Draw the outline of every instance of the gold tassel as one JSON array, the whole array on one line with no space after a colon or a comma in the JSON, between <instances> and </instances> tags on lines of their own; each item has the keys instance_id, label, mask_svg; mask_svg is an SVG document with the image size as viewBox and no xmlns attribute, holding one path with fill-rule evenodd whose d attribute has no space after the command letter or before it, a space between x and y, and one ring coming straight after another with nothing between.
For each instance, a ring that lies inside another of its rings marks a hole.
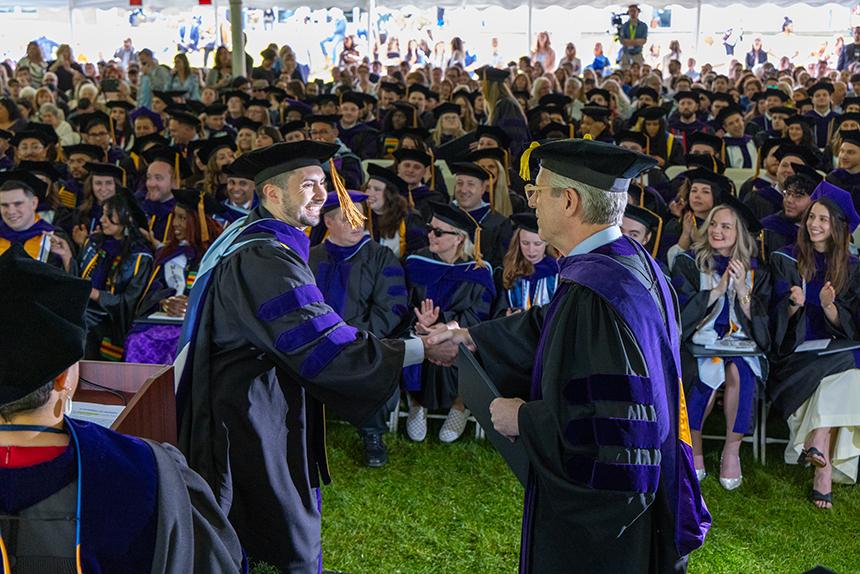
<instances>
[{"instance_id":1,"label":"gold tassel","mask_svg":"<svg viewBox=\"0 0 860 574\"><path fill-rule=\"evenodd\" d=\"M284 109L285 109L283 105L279 106L279 111L280 125L283 126L285 122L284 121Z\"/></svg>"},{"instance_id":2,"label":"gold tassel","mask_svg":"<svg viewBox=\"0 0 860 574\"><path fill-rule=\"evenodd\" d=\"M206 217L204 201L204 195L205 194L201 193L198 200L197 209L197 213L198 217L201 236L201 241L206 242L210 239L209 238L208 227L206 223Z\"/></svg>"},{"instance_id":3,"label":"gold tassel","mask_svg":"<svg viewBox=\"0 0 860 574\"><path fill-rule=\"evenodd\" d=\"M645 202L645 191L644 178L644 174L639 177L640 192L640 196L639 207L644 208Z\"/></svg>"},{"instance_id":4,"label":"gold tassel","mask_svg":"<svg viewBox=\"0 0 860 574\"><path fill-rule=\"evenodd\" d=\"M408 202L410 209L414 209L415 207L415 203L414 199L411 188L408 192Z\"/></svg>"},{"instance_id":5,"label":"gold tassel","mask_svg":"<svg viewBox=\"0 0 860 574\"><path fill-rule=\"evenodd\" d=\"M541 145L538 141L533 141L526 150L523 151L520 160L520 167L519 174L521 179L526 182L531 180L530 165L530 158L533 151Z\"/></svg>"},{"instance_id":6,"label":"gold tassel","mask_svg":"<svg viewBox=\"0 0 860 574\"><path fill-rule=\"evenodd\" d=\"M568 124L569 130L569 138L571 139L575 139L575 133L574 124L570 123Z\"/></svg>"},{"instance_id":7,"label":"gold tassel","mask_svg":"<svg viewBox=\"0 0 860 574\"><path fill-rule=\"evenodd\" d=\"M431 162L429 167L430 173L430 185L429 187L430 191L435 191L435 180L436 176L435 161L435 155L432 149L428 147L427 151L431 158Z\"/></svg>"},{"instance_id":8,"label":"gold tassel","mask_svg":"<svg viewBox=\"0 0 860 574\"><path fill-rule=\"evenodd\" d=\"M491 210L494 209L494 193L495 181L493 176L487 169L481 168L488 173L489 177L489 188L488 193Z\"/></svg>"},{"instance_id":9,"label":"gold tassel","mask_svg":"<svg viewBox=\"0 0 860 574\"><path fill-rule=\"evenodd\" d=\"M725 166L726 163L726 146L724 141L723 140L721 147L721 155L720 159Z\"/></svg>"},{"instance_id":10,"label":"gold tassel","mask_svg":"<svg viewBox=\"0 0 860 574\"><path fill-rule=\"evenodd\" d=\"M593 140L593 137L591 136L592 135L587 133L585 134L584 134L582 139L585 140L589 140L589 141Z\"/></svg>"},{"instance_id":11,"label":"gold tassel","mask_svg":"<svg viewBox=\"0 0 860 574\"><path fill-rule=\"evenodd\" d=\"M338 197L339 204L347 221L354 230L364 226L364 222L366 218L358 209L352 201L345 187L343 180L337 171L334 164L334 159L329 160L331 178Z\"/></svg>"},{"instance_id":12,"label":"gold tassel","mask_svg":"<svg viewBox=\"0 0 860 574\"><path fill-rule=\"evenodd\" d=\"M646 143L645 154L647 155L651 155L650 150L650 139L651 139L648 135L643 132L643 136L644 134L646 138Z\"/></svg>"},{"instance_id":13,"label":"gold tassel","mask_svg":"<svg viewBox=\"0 0 860 574\"><path fill-rule=\"evenodd\" d=\"M758 148L757 152L757 156L756 167L754 178L758 178L760 173L762 161L762 157L761 148Z\"/></svg>"},{"instance_id":14,"label":"gold tassel","mask_svg":"<svg viewBox=\"0 0 860 574\"><path fill-rule=\"evenodd\" d=\"M482 231L480 225L468 211L461 209L462 212L475 224L476 228L474 235L474 258L476 267L484 268L488 266L483 260L480 247L481 231Z\"/></svg>"},{"instance_id":15,"label":"gold tassel","mask_svg":"<svg viewBox=\"0 0 860 574\"><path fill-rule=\"evenodd\" d=\"M122 173L122 185L123 187L127 187L127 174L125 169L120 166L118 166L120 169Z\"/></svg>"},{"instance_id":16,"label":"gold tassel","mask_svg":"<svg viewBox=\"0 0 860 574\"><path fill-rule=\"evenodd\" d=\"M712 154L713 171L714 173L718 173L718 168L716 160L716 159Z\"/></svg>"}]
</instances>

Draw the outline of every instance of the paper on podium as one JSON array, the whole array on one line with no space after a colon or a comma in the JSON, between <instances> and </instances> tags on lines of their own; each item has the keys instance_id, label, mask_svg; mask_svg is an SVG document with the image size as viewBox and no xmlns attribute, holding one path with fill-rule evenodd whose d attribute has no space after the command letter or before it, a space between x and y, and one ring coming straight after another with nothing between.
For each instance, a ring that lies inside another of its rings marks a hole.
<instances>
[{"instance_id":1,"label":"paper on podium","mask_svg":"<svg viewBox=\"0 0 860 574\"><path fill-rule=\"evenodd\" d=\"M460 351L457 361L459 384L459 393L468 408L484 430L487 437L503 458L524 487L527 483L529 468L529 460L523 444L519 440L512 442L506 437L497 432L493 426L489 409L491 401L501 396L498 390L471 352L461 344Z\"/></svg>"}]
</instances>

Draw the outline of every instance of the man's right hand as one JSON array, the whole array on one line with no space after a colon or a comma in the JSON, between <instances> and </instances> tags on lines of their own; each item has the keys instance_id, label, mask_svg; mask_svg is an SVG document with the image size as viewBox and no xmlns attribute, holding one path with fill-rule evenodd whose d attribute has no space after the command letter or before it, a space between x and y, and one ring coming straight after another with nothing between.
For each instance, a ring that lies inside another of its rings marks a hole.
<instances>
[{"instance_id":1,"label":"man's right hand","mask_svg":"<svg viewBox=\"0 0 860 574\"><path fill-rule=\"evenodd\" d=\"M451 328L448 326L441 326L430 333L430 335L423 339L425 346L425 358L432 363L443 366L452 366L454 363L459 353L459 346L462 342L470 351L476 351L476 346L467 329L455 328Z\"/></svg>"}]
</instances>

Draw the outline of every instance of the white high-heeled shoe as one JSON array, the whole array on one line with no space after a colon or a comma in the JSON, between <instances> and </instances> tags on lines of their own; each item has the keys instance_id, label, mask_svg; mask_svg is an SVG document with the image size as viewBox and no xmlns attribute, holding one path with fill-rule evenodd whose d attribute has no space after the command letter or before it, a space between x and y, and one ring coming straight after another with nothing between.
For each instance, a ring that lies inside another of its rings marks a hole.
<instances>
[{"instance_id":1,"label":"white high-heeled shoe","mask_svg":"<svg viewBox=\"0 0 860 574\"><path fill-rule=\"evenodd\" d=\"M730 491L734 490L741 486L743 479L742 473L736 478L727 478L720 475L719 481L721 485L725 490ZM740 467L740 461L738 455L738 463ZM721 458L721 467L722 465L722 456Z\"/></svg>"},{"instance_id":2,"label":"white high-heeled shoe","mask_svg":"<svg viewBox=\"0 0 860 574\"><path fill-rule=\"evenodd\" d=\"M700 468L696 468L695 471L698 481L701 482L707 477L707 473L705 469L704 468L698 469Z\"/></svg>"}]
</instances>

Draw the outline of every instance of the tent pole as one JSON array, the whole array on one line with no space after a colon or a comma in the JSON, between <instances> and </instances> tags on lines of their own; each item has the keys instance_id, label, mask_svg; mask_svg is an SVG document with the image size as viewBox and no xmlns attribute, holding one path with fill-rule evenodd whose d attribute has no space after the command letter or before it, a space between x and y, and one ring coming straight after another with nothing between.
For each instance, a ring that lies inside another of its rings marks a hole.
<instances>
[{"instance_id":1,"label":"tent pole","mask_svg":"<svg viewBox=\"0 0 860 574\"><path fill-rule=\"evenodd\" d=\"M245 66L245 50L243 30L243 0L229 0L232 47L232 68L234 77L241 75L247 77Z\"/></svg>"},{"instance_id":2,"label":"tent pole","mask_svg":"<svg viewBox=\"0 0 860 574\"><path fill-rule=\"evenodd\" d=\"M76 48L75 43L75 30L73 10L74 8L74 0L68 0L69 19L70 45Z\"/></svg>"},{"instance_id":3,"label":"tent pole","mask_svg":"<svg viewBox=\"0 0 860 574\"><path fill-rule=\"evenodd\" d=\"M531 52L533 31L533 0L528 0L528 29L527 44L526 48L527 50L526 54L529 54Z\"/></svg>"},{"instance_id":4,"label":"tent pole","mask_svg":"<svg viewBox=\"0 0 860 574\"><path fill-rule=\"evenodd\" d=\"M214 32L216 37L215 44L216 48L222 46L221 37L219 23L218 4L217 0L213 0L212 4L214 13Z\"/></svg>"},{"instance_id":5,"label":"tent pole","mask_svg":"<svg viewBox=\"0 0 860 574\"><path fill-rule=\"evenodd\" d=\"M701 32L702 0L697 0L696 16L695 37L694 44L695 56L697 60L700 60L699 54L700 38Z\"/></svg>"},{"instance_id":6,"label":"tent pole","mask_svg":"<svg viewBox=\"0 0 860 574\"><path fill-rule=\"evenodd\" d=\"M367 54L372 62L375 31L376 9L376 4L375 0L368 0L368 6L367 43L368 45L367 50Z\"/></svg>"}]
</instances>

